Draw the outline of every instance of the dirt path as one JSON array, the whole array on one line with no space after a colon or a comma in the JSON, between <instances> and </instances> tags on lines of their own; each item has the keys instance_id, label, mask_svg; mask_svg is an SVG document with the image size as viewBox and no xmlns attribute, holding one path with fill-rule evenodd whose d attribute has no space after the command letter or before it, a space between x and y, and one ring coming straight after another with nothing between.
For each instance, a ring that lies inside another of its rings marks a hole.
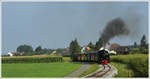
<instances>
[{"instance_id":1,"label":"dirt path","mask_svg":"<svg viewBox=\"0 0 150 79\"><path fill-rule=\"evenodd\" d=\"M79 69L72 73L65 77L77 77L78 76L90 67L90 64L83 64L82 67L79 68Z\"/></svg>"}]
</instances>

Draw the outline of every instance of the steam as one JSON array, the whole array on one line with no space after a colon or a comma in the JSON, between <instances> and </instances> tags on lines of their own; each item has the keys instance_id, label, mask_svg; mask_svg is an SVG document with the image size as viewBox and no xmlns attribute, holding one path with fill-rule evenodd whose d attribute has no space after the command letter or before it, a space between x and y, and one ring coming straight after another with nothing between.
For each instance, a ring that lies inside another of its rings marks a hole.
<instances>
[{"instance_id":1,"label":"steam","mask_svg":"<svg viewBox=\"0 0 150 79\"><path fill-rule=\"evenodd\" d=\"M108 41L115 37L121 35L128 35L130 31L128 29L124 21L120 18L115 18L117 19L114 19L109 22L108 23L104 29L103 33L101 35L101 39L103 40L103 44L105 48L106 43L110 42Z\"/></svg>"}]
</instances>

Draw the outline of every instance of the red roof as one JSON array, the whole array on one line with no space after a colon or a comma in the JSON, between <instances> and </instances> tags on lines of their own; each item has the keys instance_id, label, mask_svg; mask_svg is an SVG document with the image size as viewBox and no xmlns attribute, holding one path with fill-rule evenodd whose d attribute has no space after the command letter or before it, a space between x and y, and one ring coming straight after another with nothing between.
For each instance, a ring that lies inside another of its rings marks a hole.
<instances>
[{"instance_id":1,"label":"red roof","mask_svg":"<svg viewBox=\"0 0 150 79\"><path fill-rule=\"evenodd\" d=\"M119 47L120 47L120 45L115 43L110 45L110 49L115 49Z\"/></svg>"}]
</instances>

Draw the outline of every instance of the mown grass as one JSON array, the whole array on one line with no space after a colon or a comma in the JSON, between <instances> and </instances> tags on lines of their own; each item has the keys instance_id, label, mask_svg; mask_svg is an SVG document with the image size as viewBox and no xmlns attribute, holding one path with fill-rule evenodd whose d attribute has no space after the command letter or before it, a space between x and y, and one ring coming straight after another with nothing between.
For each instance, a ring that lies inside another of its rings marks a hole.
<instances>
[{"instance_id":1,"label":"mown grass","mask_svg":"<svg viewBox=\"0 0 150 79\"><path fill-rule=\"evenodd\" d=\"M111 61L113 65L117 68L120 73L125 74L127 73L124 71L128 71L132 70L134 72L129 74L130 75L123 75L125 76L118 75L118 77L129 77L127 76L132 77L148 77L148 54L134 54L130 55L125 55L111 56ZM118 66L121 65L123 66Z\"/></svg>"},{"instance_id":2,"label":"mown grass","mask_svg":"<svg viewBox=\"0 0 150 79\"><path fill-rule=\"evenodd\" d=\"M94 72L95 71L99 68L98 64L92 64L88 69L78 76L79 77L83 77L89 74Z\"/></svg>"},{"instance_id":3,"label":"mown grass","mask_svg":"<svg viewBox=\"0 0 150 79\"><path fill-rule=\"evenodd\" d=\"M66 62L62 63L58 62L56 63L24 63L8 64L2 64L2 77L63 77L71 73L80 68L82 64L80 63L70 63Z\"/></svg>"}]
</instances>

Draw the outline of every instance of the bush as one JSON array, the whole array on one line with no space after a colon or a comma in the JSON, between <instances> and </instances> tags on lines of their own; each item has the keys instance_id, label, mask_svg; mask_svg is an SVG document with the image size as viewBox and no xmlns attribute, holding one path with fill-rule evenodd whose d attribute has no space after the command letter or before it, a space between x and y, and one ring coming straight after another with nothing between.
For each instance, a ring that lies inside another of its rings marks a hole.
<instances>
[{"instance_id":1,"label":"bush","mask_svg":"<svg viewBox=\"0 0 150 79\"><path fill-rule=\"evenodd\" d=\"M53 62L62 62L63 60L63 58L61 57L20 57L16 58L18 57L13 58L15 57L11 58L7 57L9 58L2 58L2 63L40 63Z\"/></svg>"}]
</instances>

